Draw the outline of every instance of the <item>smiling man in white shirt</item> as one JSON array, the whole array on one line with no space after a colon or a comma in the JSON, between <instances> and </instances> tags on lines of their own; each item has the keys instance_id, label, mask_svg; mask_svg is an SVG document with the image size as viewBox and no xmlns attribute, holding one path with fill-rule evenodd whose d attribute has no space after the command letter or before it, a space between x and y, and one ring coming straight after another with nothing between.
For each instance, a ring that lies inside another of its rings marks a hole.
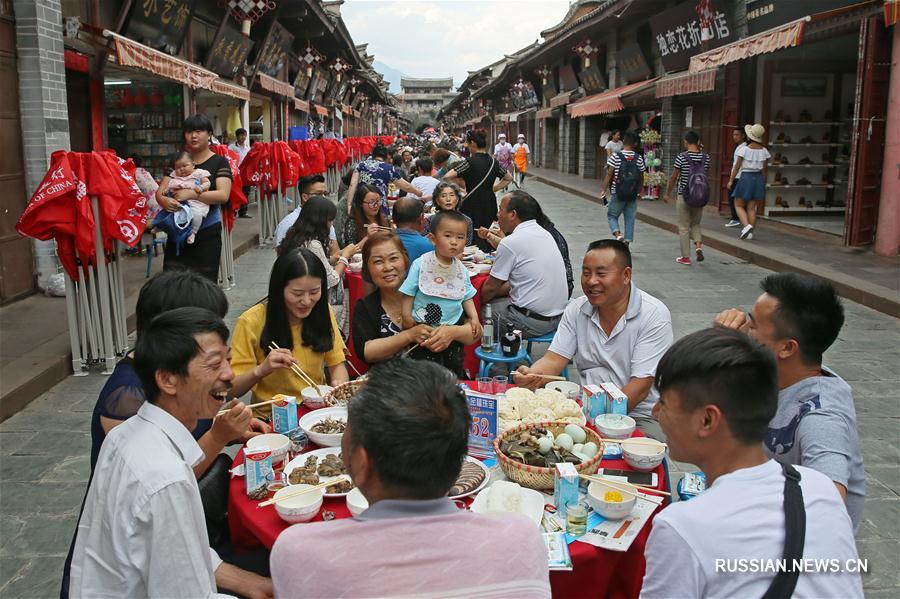
<instances>
[{"instance_id":1,"label":"smiling man in white shirt","mask_svg":"<svg viewBox=\"0 0 900 599\"><path fill-rule=\"evenodd\" d=\"M199 419L214 417L224 403L233 378L227 347L228 330L223 321L210 311L199 308L180 308L158 315L139 337L135 351L135 368L142 381L147 399L135 416L112 430L103 443L78 527L71 570L70 597L212 597L220 588L258 599L272 596L271 580L224 563L209 546L204 514L193 466L203 459L203 452L190 434Z\"/></svg>"},{"instance_id":2,"label":"smiling man in white shirt","mask_svg":"<svg viewBox=\"0 0 900 599\"><path fill-rule=\"evenodd\" d=\"M658 396L653 386L653 378L658 361L672 343L673 335L670 311L660 300L637 288L632 279L632 264L629 246L622 241L608 239L591 242L582 263L581 284L584 295L568 303L551 345L546 354L530 367L523 366L513 375L517 385L535 388L547 381L539 375L559 375L573 358L583 384L613 383L628 396L628 412L644 434L663 441L665 437L651 413Z\"/></svg>"}]
</instances>

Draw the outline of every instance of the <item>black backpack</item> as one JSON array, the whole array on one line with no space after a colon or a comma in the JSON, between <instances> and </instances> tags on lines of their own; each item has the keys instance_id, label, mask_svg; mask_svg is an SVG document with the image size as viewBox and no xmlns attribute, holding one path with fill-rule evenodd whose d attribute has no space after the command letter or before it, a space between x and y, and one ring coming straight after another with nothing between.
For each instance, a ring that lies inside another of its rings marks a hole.
<instances>
[{"instance_id":1,"label":"black backpack","mask_svg":"<svg viewBox=\"0 0 900 599\"><path fill-rule=\"evenodd\" d=\"M616 180L616 197L621 201L632 201L636 200L640 189L642 185L642 176L641 171L638 165L638 157L635 152L629 157L619 150L616 154L619 160L618 174Z\"/></svg>"}]
</instances>

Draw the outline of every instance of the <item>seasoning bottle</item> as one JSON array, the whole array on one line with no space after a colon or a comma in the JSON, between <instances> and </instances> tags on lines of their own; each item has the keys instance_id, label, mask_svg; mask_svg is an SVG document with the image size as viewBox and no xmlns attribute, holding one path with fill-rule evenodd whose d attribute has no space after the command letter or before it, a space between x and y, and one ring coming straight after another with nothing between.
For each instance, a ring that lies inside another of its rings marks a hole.
<instances>
[{"instance_id":1,"label":"seasoning bottle","mask_svg":"<svg viewBox=\"0 0 900 599\"><path fill-rule=\"evenodd\" d=\"M508 324L506 333L505 333L501 341L501 348L505 357L512 357L517 355L522 341L517 333L513 328L513 324Z\"/></svg>"},{"instance_id":2,"label":"seasoning bottle","mask_svg":"<svg viewBox=\"0 0 900 599\"><path fill-rule=\"evenodd\" d=\"M482 333L481 347L483 351L492 352L494 345L494 326L491 303L485 304L484 314L483 335Z\"/></svg>"}]
</instances>

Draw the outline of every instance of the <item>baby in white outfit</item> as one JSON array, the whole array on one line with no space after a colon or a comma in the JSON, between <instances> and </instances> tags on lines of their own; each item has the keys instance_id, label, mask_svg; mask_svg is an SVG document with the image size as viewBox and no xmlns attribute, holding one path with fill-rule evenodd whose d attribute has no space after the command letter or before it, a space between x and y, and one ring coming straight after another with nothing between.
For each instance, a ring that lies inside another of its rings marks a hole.
<instances>
[{"instance_id":1,"label":"baby in white outfit","mask_svg":"<svg viewBox=\"0 0 900 599\"><path fill-rule=\"evenodd\" d=\"M192 189L199 194L210 189L210 173L205 170L196 168L189 153L181 152L175 155L172 165L174 169L169 176L169 180L162 193L168 197L174 197L176 191L184 189ZM190 208L192 233L187 240L187 244L192 244L203 220L209 211L209 205L194 199L181 202Z\"/></svg>"}]
</instances>

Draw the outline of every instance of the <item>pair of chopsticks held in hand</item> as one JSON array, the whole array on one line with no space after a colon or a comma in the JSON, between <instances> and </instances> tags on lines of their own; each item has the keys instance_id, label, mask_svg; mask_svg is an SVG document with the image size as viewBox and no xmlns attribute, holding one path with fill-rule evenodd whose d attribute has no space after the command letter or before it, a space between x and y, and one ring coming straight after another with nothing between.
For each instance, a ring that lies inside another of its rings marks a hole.
<instances>
[{"instance_id":1,"label":"pair of chopsticks held in hand","mask_svg":"<svg viewBox=\"0 0 900 599\"><path fill-rule=\"evenodd\" d=\"M308 386L317 387L317 385L311 377L296 364L292 363L289 368ZM253 408L270 404L280 400L279 398L248 405L248 407ZM268 348L273 351L281 348L276 343L272 342ZM230 406L219 411L217 415L224 413L230 410Z\"/></svg>"}]
</instances>

